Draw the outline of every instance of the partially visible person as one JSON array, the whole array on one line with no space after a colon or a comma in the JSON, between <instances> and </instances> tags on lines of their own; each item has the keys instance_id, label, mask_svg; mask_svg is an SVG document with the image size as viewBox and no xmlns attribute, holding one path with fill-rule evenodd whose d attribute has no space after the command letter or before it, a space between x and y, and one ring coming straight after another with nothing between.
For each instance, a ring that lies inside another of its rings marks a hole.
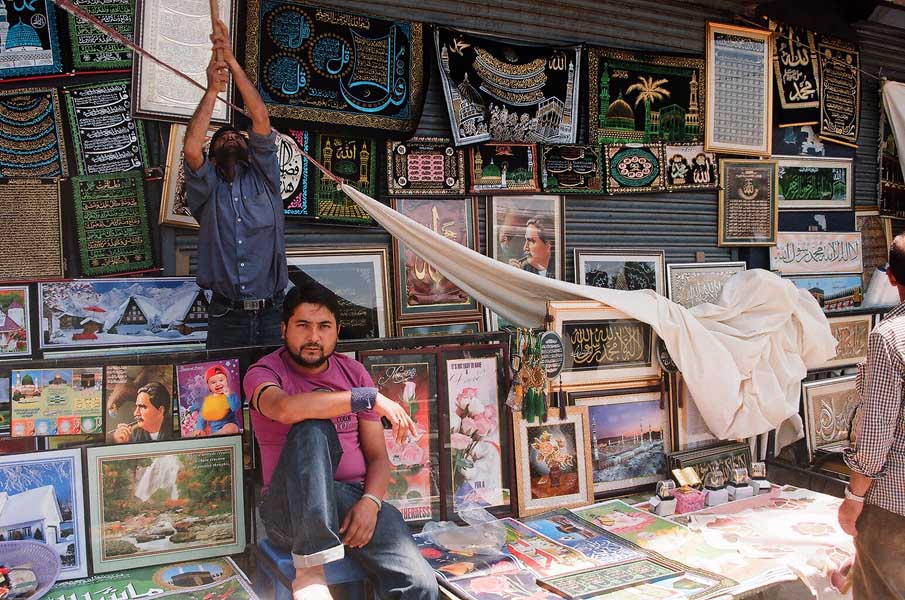
<instances>
[{"instance_id":1,"label":"partially visible person","mask_svg":"<svg viewBox=\"0 0 905 600\"><path fill-rule=\"evenodd\" d=\"M113 438L116 443L141 442L176 439L178 438L174 428L171 400L170 394L165 386L157 382L152 382L142 387L137 391L134 414L135 420L131 423L120 423L113 432Z\"/></svg>"},{"instance_id":2,"label":"partially visible person","mask_svg":"<svg viewBox=\"0 0 905 600\"><path fill-rule=\"evenodd\" d=\"M553 259L554 250L553 245L554 241L553 232L547 219L541 216L536 216L526 221L525 232L525 242L523 248L526 257L521 261L510 260L510 265L519 266L529 272L541 275L543 277L556 278L555 263Z\"/></svg>"},{"instance_id":3,"label":"partially visible person","mask_svg":"<svg viewBox=\"0 0 905 600\"><path fill-rule=\"evenodd\" d=\"M838 511L839 522L844 531L854 537L856 556L853 571L853 596L855 600L905 599L905 396L902 391L905 384L905 233L893 239L889 254L889 265L886 272L890 284L897 288L900 304L888 313L881 323L870 333L867 361L859 365L856 387L861 400L856 412L852 448L846 450L843 458L852 471L843 502Z\"/></svg>"}]
</instances>

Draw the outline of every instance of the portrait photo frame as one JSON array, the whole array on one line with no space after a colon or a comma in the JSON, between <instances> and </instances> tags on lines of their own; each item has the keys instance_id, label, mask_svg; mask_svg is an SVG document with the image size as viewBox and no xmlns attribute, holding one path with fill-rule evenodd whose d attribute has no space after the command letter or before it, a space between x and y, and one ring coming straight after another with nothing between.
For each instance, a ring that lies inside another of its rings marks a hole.
<instances>
[{"instance_id":1,"label":"portrait photo frame","mask_svg":"<svg viewBox=\"0 0 905 600\"><path fill-rule=\"evenodd\" d=\"M728 261L726 262L700 263L670 263L666 265L668 296L672 301L688 308L707 302L714 302L719 298L723 285L734 275L746 270L748 265L743 261Z\"/></svg>"},{"instance_id":2,"label":"portrait photo frame","mask_svg":"<svg viewBox=\"0 0 905 600\"><path fill-rule=\"evenodd\" d=\"M494 196L487 198L487 254L497 260L533 273L537 272L525 250L526 223L530 220L541 217L541 229L551 229L554 237L546 273L547 278L562 279L564 248L564 197L556 195L530 195L516 197Z\"/></svg>"},{"instance_id":3,"label":"portrait photo frame","mask_svg":"<svg viewBox=\"0 0 905 600\"><path fill-rule=\"evenodd\" d=\"M613 289L624 289L630 291L645 289L650 289L661 295L665 295L666 290L665 279L665 254L664 250L589 248L573 248L573 254L575 279L577 284Z\"/></svg>"},{"instance_id":4,"label":"portrait photo frame","mask_svg":"<svg viewBox=\"0 0 905 600\"><path fill-rule=\"evenodd\" d=\"M812 460L818 451L833 452L837 453L849 445L853 423L854 414L860 400L856 387L856 375L848 375L802 383L802 399L808 452Z\"/></svg>"},{"instance_id":5,"label":"portrait photo frame","mask_svg":"<svg viewBox=\"0 0 905 600\"><path fill-rule=\"evenodd\" d=\"M794 156L774 156L779 165L777 191L778 204L779 210L852 210L854 180L853 159L817 158L810 158Z\"/></svg>"},{"instance_id":6,"label":"portrait photo frame","mask_svg":"<svg viewBox=\"0 0 905 600\"><path fill-rule=\"evenodd\" d=\"M778 204L777 200L778 178L778 166L776 161L749 159L720 159L720 181L718 213L718 245L722 247L731 246L775 246L778 230Z\"/></svg>"}]
</instances>

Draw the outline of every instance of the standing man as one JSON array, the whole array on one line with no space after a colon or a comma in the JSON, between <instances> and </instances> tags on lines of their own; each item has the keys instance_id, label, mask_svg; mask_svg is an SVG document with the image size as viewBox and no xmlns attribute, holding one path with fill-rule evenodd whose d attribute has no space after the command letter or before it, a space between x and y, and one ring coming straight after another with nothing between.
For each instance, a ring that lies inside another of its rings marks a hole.
<instances>
[{"instance_id":1,"label":"standing man","mask_svg":"<svg viewBox=\"0 0 905 600\"><path fill-rule=\"evenodd\" d=\"M214 54L207 69L208 88L187 127L184 148L187 205L199 224L197 284L213 292L209 308L208 348L279 343L281 307L288 277L285 255L284 222L276 141L263 100L235 58L229 44L226 26L218 19L211 37ZM234 126L223 126L212 136L208 156L202 151L218 91L227 80L227 70L231 74L253 122L247 140ZM222 61L215 60L219 51Z\"/></svg>"},{"instance_id":2,"label":"standing man","mask_svg":"<svg viewBox=\"0 0 905 600\"><path fill-rule=\"evenodd\" d=\"M551 234L551 229L546 219L541 216L536 216L526 221L525 234L525 242L523 248L525 254L524 263L520 265L523 270L550 278L556 278L555 264L552 260L553 256L553 240ZM512 265L519 266L519 261L509 260Z\"/></svg>"},{"instance_id":3,"label":"standing man","mask_svg":"<svg viewBox=\"0 0 905 600\"><path fill-rule=\"evenodd\" d=\"M435 600L439 593L434 573L419 552L398 509L383 502L391 476L381 417L387 417L400 444L417 431L405 408L378 393L366 369L356 360L334 353L338 337L338 300L333 293L312 281L291 289L285 299L281 329L285 346L269 354L250 367L243 380L244 391L251 404L254 433L261 452L264 493L259 509L269 540L278 547L291 552L296 571L292 587L295 600L330 599L325 582L323 564L342 559L347 552L370 575L381 598L400 598L404 600Z\"/></svg>"},{"instance_id":4,"label":"standing man","mask_svg":"<svg viewBox=\"0 0 905 600\"><path fill-rule=\"evenodd\" d=\"M905 599L905 396L902 389L905 384L905 233L894 238L889 253L889 263L886 271L890 284L896 287L901 301L870 334L867 361L859 365L857 387L860 397L855 426L853 448L845 450L845 461L853 471L838 516L841 528L854 537L856 552L853 594L855 600L878 599Z\"/></svg>"}]
</instances>

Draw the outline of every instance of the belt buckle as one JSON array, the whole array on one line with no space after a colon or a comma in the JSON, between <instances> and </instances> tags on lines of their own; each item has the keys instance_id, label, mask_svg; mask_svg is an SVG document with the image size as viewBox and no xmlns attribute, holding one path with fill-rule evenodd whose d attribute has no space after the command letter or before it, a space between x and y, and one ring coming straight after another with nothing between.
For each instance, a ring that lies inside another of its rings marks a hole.
<instances>
[{"instance_id":1,"label":"belt buckle","mask_svg":"<svg viewBox=\"0 0 905 600\"><path fill-rule=\"evenodd\" d=\"M264 300L254 299L252 300L242 300L242 306L243 310L251 312L255 312L259 311L262 307Z\"/></svg>"}]
</instances>

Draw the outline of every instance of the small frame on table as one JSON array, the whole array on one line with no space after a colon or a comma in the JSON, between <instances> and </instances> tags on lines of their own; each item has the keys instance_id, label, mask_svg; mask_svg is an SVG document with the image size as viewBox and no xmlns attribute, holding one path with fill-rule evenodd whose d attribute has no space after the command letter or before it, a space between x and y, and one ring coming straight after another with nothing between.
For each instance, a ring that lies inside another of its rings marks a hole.
<instances>
[{"instance_id":1,"label":"small frame on table","mask_svg":"<svg viewBox=\"0 0 905 600\"><path fill-rule=\"evenodd\" d=\"M683 469L687 467L692 467L702 481L707 473L713 470L718 470L723 473L725 481L730 481L733 469L745 467L750 474L751 466L751 447L746 443L727 442L704 448L672 453L668 455L668 467L670 472L676 469Z\"/></svg>"}]
</instances>

